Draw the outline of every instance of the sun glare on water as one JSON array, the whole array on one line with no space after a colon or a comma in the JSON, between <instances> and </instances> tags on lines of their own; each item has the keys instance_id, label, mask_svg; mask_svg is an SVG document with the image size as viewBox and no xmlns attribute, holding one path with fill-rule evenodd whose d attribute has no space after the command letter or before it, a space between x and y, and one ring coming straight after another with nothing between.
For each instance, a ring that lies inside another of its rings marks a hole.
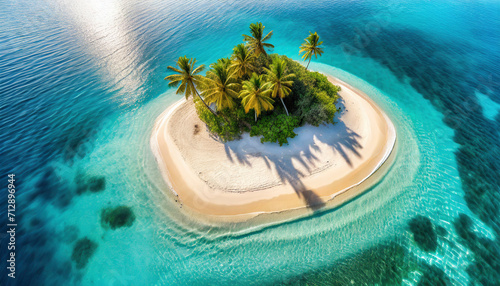
<instances>
[{"instance_id":1,"label":"sun glare on water","mask_svg":"<svg viewBox=\"0 0 500 286\"><path fill-rule=\"evenodd\" d=\"M100 71L104 73L103 77L114 90L121 90L119 100L121 104L130 104L136 101L141 92L143 81L140 74L140 69L137 68L140 55L137 45L129 44L137 41L134 33L128 29L129 25L122 2L115 0L106 1L94 0L86 1L73 1L60 3L63 9L67 10L70 21L74 23L79 33L86 50L100 63Z\"/></svg>"}]
</instances>

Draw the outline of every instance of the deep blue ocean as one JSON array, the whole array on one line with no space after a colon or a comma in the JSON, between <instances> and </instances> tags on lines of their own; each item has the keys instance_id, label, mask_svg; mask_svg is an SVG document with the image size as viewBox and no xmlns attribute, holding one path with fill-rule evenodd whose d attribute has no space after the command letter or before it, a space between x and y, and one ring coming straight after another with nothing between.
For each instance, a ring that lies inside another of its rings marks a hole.
<instances>
[{"instance_id":1,"label":"deep blue ocean","mask_svg":"<svg viewBox=\"0 0 500 286\"><path fill-rule=\"evenodd\" d=\"M374 1L242 1L20 0L14 1L0 0L0 178L2 189L0 193L0 285L500 285L500 1ZM310 31L316 31L324 42L324 55L311 63L311 69L331 74L364 91L387 113L396 126L398 136L397 157L385 178L361 197L337 209L321 210L310 216L271 225L242 225L211 227L197 224L181 213L168 193L148 143L156 117L181 97L166 85L167 66L183 55L196 58L203 65L230 54L232 47L241 42L251 22L263 21L266 31L273 30L274 51L300 61L299 46ZM16 174L16 279L7 276L8 241L7 214L8 174ZM114 229L103 227L100 216L103 209L120 205L130 207L135 217L131 226ZM93 242L93 250L80 267L75 260L75 246L85 238ZM104 186L99 192L81 191L82 181L97 177Z\"/></svg>"}]
</instances>

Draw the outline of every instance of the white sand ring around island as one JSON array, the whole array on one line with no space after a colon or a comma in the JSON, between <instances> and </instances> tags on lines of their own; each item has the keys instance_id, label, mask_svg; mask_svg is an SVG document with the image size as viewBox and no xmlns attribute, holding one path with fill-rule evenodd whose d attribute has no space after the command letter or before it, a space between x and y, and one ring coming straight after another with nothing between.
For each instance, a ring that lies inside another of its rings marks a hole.
<instances>
[{"instance_id":1,"label":"white sand ring around island","mask_svg":"<svg viewBox=\"0 0 500 286\"><path fill-rule=\"evenodd\" d=\"M275 213L299 208L314 209L327 204L337 206L358 195L375 183L361 185L376 172L380 173L381 166L386 162L395 146L396 134L394 126L386 114L362 92L337 79L329 76L329 80L334 84L341 86L339 106L343 108L334 120L338 123L316 127L304 126L296 129L297 136L289 141L289 145L280 147L278 144L260 143L260 138L250 137L246 133L241 140L222 143L211 137L204 123L198 118L192 100L182 100L171 106L157 118L151 139L151 146L165 180L180 202L191 211L213 220L232 221L244 221L262 213Z\"/></svg>"}]
</instances>

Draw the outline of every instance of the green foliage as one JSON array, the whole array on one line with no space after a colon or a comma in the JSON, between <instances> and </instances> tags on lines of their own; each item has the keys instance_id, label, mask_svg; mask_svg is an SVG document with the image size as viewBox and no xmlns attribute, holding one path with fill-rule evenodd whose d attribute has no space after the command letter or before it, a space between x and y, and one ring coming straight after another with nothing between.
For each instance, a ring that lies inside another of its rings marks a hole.
<instances>
[{"instance_id":1,"label":"green foliage","mask_svg":"<svg viewBox=\"0 0 500 286\"><path fill-rule=\"evenodd\" d=\"M107 208L102 210L101 215L101 224L104 228L109 226L112 230L113 229L119 228L124 226L129 227L132 225L135 220L135 215L130 207L124 206L119 206L114 208Z\"/></svg>"},{"instance_id":2,"label":"green foliage","mask_svg":"<svg viewBox=\"0 0 500 286\"><path fill-rule=\"evenodd\" d=\"M199 117L207 126L211 133L216 134L223 142L238 139L241 137L242 130L241 130L238 118L242 118L237 115L241 115L241 112L246 113L242 110L241 103L239 106L238 111L231 112L227 109L219 112L219 116L216 116L207 109L200 100L195 100L195 106L197 113ZM221 116L225 116L229 122L226 122L225 118Z\"/></svg>"},{"instance_id":3,"label":"green foliage","mask_svg":"<svg viewBox=\"0 0 500 286\"><path fill-rule=\"evenodd\" d=\"M239 44L233 48L233 53L231 57L231 68L237 73L237 77L247 79L250 74L255 70L255 66L253 64L254 60L254 56L247 47L243 44Z\"/></svg>"},{"instance_id":4,"label":"green foliage","mask_svg":"<svg viewBox=\"0 0 500 286\"><path fill-rule=\"evenodd\" d=\"M269 68L272 62L272 58L263 54L258 55L260 56L254 58L254 62L255 72L258 74L264 74L265 72L265 68Z\"/></svg>"},{"instance_id":5,"label":"green foliage","mask_svg":"<svg viewBox=\"0 0 500 286\"><path fill-rule=\"evenodd\" d=\"M179 86L175 94L183 94L184 92L186 99L190 96L194 96L196 93L196 85L201 82L203 78L199 73L204 70L205 66L203 65L195 68L196 59L192 58L187 58L187 56L183 56L178 59L176 63L177 67L169 66L167 68L175 73L164 78L169 81L169 86L174 87Z\"/></svg>"},{"instance_id":6,"label":"green foliage","mask_svg":"<svg viewBox=\"0 0 500 286\"><path fill-rule=\"evenodd\" d=\"M299 54L305 53L301 56L305 60L309 60L308 65L307 63L306 69L308 67L313 55L314 55L316 59L318 55L321 56L323 52L322 48L318 47L324 42L320 41L319 42L319 37L317 33L316 32L314 33L310 32L310 35L306 38L304 42L301 46L299 52Z\"/></svg>"},{"instance_id":7,"label":"green foliage","mask_svg":"<svg viewBox=\"0 0 500 286\"><path fill-rule=\"evenodd\" d=\"M301 124L310 124L317 127L321 124L333 124L335 115L338 110L335 105L338 98L337 93L340 91L340 87L336 86L329 82L327 77L317 72L312 72L308 71L301 65L285 56L281 57L287 61L289 72L295 74L291 95L288 101L292 103L291 113L301 118Z\"/></svg>"},{"instance_id":8,"label":"green foliage","mask_svg":"<svg viewBox=\"0 0 500 286\"><path fill-rule=\"evenodd\" d=\"M316 126L323 124L333 124L335 115L338 110L335 105L340 87L334 85L328 81L327 77L317 72L310 72L302 65L285 56L274 54L270 56L265 52L275 46L266 42L272 37L272 31L265 35L263 23L252 23L250 27L250 35L244 35L245 45L239 44L233 50L231 60L223 58L211 65L205 79L198 74L205 66L195 67L196 60L181 56L177 62L177 67L167 67L177 73L166 78L172 87L180 85L177 93L185 93L186 97L196 94L195 84L201 91L202 99L194 98L196 109L200 118L207 126L211 133L224 142L241 138L242 132L251 131L252 136L263 135L261 142L277 142L281 145L288 143L287 139L296 136L292 129L305 124ZM301 47L307 59L321 54L320 41L316 33L312 33ZM203 105L202 101L217 104L217 114ZM262 114L258 120L253 118ZM282 109L288 116L282 115Z\"/></svg>"},{"instance_id":9,"label":"green foliage","mask_svg":"<svg viewBox=\"0 0 500 286\"><path fill-rule=\"evenodd\" d=\"M306 124L317 126L321 124L333 124L335 115L338 110L335 105L341 87L335 86L328 81L327 77L317 72L309 72L301 65L285 56L274 55L270 56L261 55L254 58L254 68L260 73L265 73L272 63L272 58L279 58L285 62L288 74L296 74L292 79L291 92L284 100L290 112L290 118L284 120L285 116L278 116L283 109L280 100L275 100L274 105L276 111L263 113L255 125L252 112L245 113L240 101L236 101L236 108L219 111L219 116L215 116L203 106L199 100L195 99L197 112L201 120L206 123L210 131L224 141L239 139L243 131L248 131L247 124L253 124L252 129L257 128L251 136L263 135L262 142L277 142L282 145L287 143L286 139L296 135L292 128ZM270 134L277 131L281 133L274 135Z\"/></svg>"},{"instance_id":10,"label":"green foliage","mask_svg":"<svg viewBox=\"0 0 500 286\"><path fill-rule=\"evenodd\" d=\"M248 113L250 109L254 110L256 120L262 111L274 110L274 101L270 96L272 91L268 82L266 82L264 75L258 75L255 73L253 73L250 79L242 83L242 89L240 93L241 101L244 107L246 113Z\"/></svg>"},{"instance_id":11,"label":"green foliage","mask_svg":"<svg viewBox=\"0 0 500 286\"><path fill-rule=\"evenodd\" d=\"M78 240L75 244L72 252L71 259L76 263L76 267L77 269L81 269L85 267L91 257L94 253L97 248L97 244L86 237L83 238Z\"/></svg>"},{"instance_id":12,"label":"green foliage","mask_svg":"<svg viewBox=\"0 0 500 286\"><path fill-rule=\"evenodd\" d=\"M293 130L299 126L300 119L295 116L286 116L285 114L281 114L277 115L273 114L262 118L254 124L250 132L250 136L258 136L262 135L261 142L277 142L281 146L284 144L288 144L288 138L294 138L297 134Z\"/></svg>"},{"instance_id":13,"label":"green foliage","mask_svg":"<svg viewBox=\"0 0 500 286\"><path fill-rule=\"evenodd\" d=\"M262 54L267 56L266 49L273 49L274 45L265 42L272 38L273 31L269 32L268 34L264 36L264 31L265 27L262 23L258 22L250 24L250 29L251 35L243 35L245 41L248 47L252 53L256 56L258 56Z\"/></svg>"},{"instance_id":14,"label":"green foliage","mask_svg":"<svg viewBox=\"0 0 500 286\"><path fill-rule=\"evenodd\" d=\"M289 113L283 100L282 99L289 95L291 91L291 87L293 83L292 79L296 76L293 74L288 73L286 62L282 59L277 56L275 56L271 65L269 69L265 68L267 76L266 77L272 92L271 96L274 98L279 97L288 116Z\"/></svg>"},{"instance_id":15,"label":"green foliage","mask_svg":"<svg viewBox=\"0 0 500 286\"><path fill-rule=\"evenodd\" d=\"M210 65L210 70L207 72L206 77L200 85L202 92L201 94L207 104L215 103L218 111L226 108L234 108L236 105L235 99L238 98L238 93L241 85L238 83L236 73L234 73L230 67L231 61L226 58L221 58L217 62Z\"/></svg>"}]
</instances>

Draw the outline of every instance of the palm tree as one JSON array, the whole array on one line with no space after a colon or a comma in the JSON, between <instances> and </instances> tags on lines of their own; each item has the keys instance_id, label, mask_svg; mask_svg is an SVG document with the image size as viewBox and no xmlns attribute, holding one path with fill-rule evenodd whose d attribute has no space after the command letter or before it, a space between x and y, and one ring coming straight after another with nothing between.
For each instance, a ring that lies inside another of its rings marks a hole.
<instances>
[{"instance_id":1,"label":"palm tree","mask_svg":"<svg viewBox=\"0 0 500 286\"><path fill-rule=\"evenodd\" d=\"M285 60L278 57L274 57L270 69L264 68L267 74L267 78L270 88L272 91L272 96L274 99L277 95L279 97L285 109L287 115L289 115L288 111L284 103L283 98L290 94L291 90L290 88L293 83L292 78L295 77L295 74L287 74L287 66Z\"/></svg>"},{"instance_id":2,"label":"palm tree","mask_svg":"<svg viewBox=\"0 0 500 286\"><path fill-rule=\"evenodd\" d=\"M239 44L233 48L232 63L230 67L236 71L239 78L242 78L246 75L251 73L255 68L252 62L254 58L254 56L244 44Z\"/></svg>"},{"instance_id":3,"label":"palm tree","mask_svg":"<svg viewBox=\"0 0 500 286\"><path fill-rule=\"evenodd\" d=\"M179 85L176 94L180 94L184 93L187 100L191 96L197 95L204 104L208 110L209 110L216 116L218 115L210 108L197 91L196 86L202 82L204 78L200 75L197 74L204 70L205 65L200 65L199 67L195 68L196 59L190 58L188 60L187 56L183 56L178 59L176 64L178 68L170 66L166 67L170 70L178 73L165 77L165 80L169 80L169 86L174 87Z\"/></svg>"},{"instance_id":4,"label":"palm tree","mask_svg":"<svg viewBox=\"0 0 500 286\"><path fill-rule=\"evenodd\" d=\"M265 48L274 48L274 45L264 42L268 40L272 37L273 31L269 32L265 37L264 35L264 30L265 26L260 22L250 24L250 29L252 36L247 35L243 34L244 40L252 53L257 57L261 54L267 55Z\"/></svg>"},{"instance_id":5,"label":"palm tree","mask_svg":"<svg viewBox=\"0 0 500 286\"><path fill-rule=\"evenodd\" d=\"M304 43L301 45L300 49L299 54L303 53L305 54L301 57L305 60L309 60L308 65L307 63L306 69L306 71L308 67L313 55L314 55L316 59L319 54L320 57L323 52L322 48L318 47L324 42L321 41L320 43L318 33L316 31L314 34L310 32L310 35L306 38Z\"/></svg>"},{"instance_id":6,"label":"palm tree","mask_svg":"<svg viewBox=\"0 0 500 286\"><path fill-rule=\"evenodd\" d=\"M231 63L229 59L219 59L217 62L211 65L211 69L207 73L206 78L202 86L202 95L209 104L216 103L217 109L219 111L225 108L233 108L237 105L233 98L237 98L240 85L237 80L236 73L229 68Z\"/></svg>"},{"instance_id":7,"label":"palm tree","mask_svg":"<svg viewBox=\"0 0 500 286\"><path fill-rule=\"evenodd\" d=\"M262 110L271 110L275 107L273 106L274 100L270 98L269 94L271 93L269 86L264 80L263 75L258 75L254 72L251 77L248 81L243 81L243 88L240 94L244 108L246 113L248 113L250 109L254 109L255 113L255 121L256 121Z\"/></svg>"}]
</instances>

